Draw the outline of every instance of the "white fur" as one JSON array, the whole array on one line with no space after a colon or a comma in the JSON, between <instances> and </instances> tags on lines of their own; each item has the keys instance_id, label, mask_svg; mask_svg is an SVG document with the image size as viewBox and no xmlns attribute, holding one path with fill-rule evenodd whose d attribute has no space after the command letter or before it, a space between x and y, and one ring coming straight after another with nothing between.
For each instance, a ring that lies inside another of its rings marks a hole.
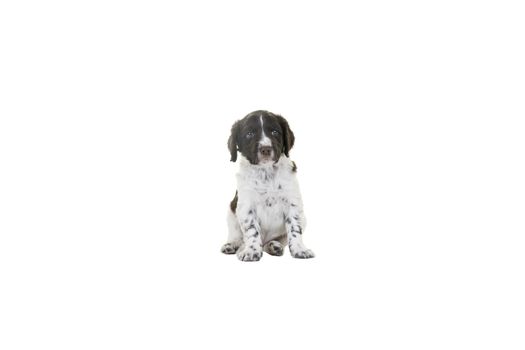
<instances>
[{"instance_id":1,"label":"white fur","mask_svg":"<svg viewBox=\"0 0 525 350\"><path fill-rule=\"evenodd\" d=\"M302 241L302 233L306 225L306 221L303 211L303 206L296 174L292 169L294 165L292 161L283 154L276 163L257 165L251 164L244 156L240 155L240 167L237 177L237 183L238 199L236 212L228 211L228 224L229 232L228 243L223 248L229 245L235 249L240 260L248 261L259 260L262 255L263 247L269 242L277 240L284 246L288 244L292 256L299 258L310 258L314 256L313 252L305 247Z\"/></svg>"},{"instance_id":2,"label":"white fur","mask_svg":"<svg viewBox=\"0 0 525 350\"><path fill-rule=\"evenodd\" d=\"M262 146L271 146L271 141L266 135L264 131L264 125L263 118L264 117L260 116L261 127L262 133L261 140L259 141L259 145Z\"/></svg>"}]
</instances>

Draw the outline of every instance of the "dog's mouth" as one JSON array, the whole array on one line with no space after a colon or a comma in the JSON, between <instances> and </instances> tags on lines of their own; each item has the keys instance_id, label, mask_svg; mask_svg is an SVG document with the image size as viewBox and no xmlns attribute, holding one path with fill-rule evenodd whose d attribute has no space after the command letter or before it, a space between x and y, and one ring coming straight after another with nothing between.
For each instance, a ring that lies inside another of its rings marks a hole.
<instances>
[{"instance_id":1,"label":"dog's mouth","mask_svg":"<svg viewBox=\"0 0 525 350\"><path fill-rule=\"evenodd\" d=\"M274 151L273 151L269 154L263 154L259 153L257 159L259 164L265 165L270 164L272 164L278 161L278 157Z\"/></svg>"},{"instance_id":2,"label":"dog's mouth","mask_svg":"<svg viewBox=\"0 0 525 350\"><path fill-rule=\"evenodd\" d=\"M258 159L258 164L265 165L263 164L267 164L274 163L275 161L273 156L259 156Z\"/></svg>"},{"instance_id":3,"label":"dog's mouth","mask_svg":"<svg viewBox=\"0 0 525 350\"><path fill-rule=\"evenodd\" d=\"M257 161L257 165L267 166L272 165L274 165L278 162L280 158L277 156L269 156L271 157L266 157L258 158Z\"/></svg>"}]
</instances>

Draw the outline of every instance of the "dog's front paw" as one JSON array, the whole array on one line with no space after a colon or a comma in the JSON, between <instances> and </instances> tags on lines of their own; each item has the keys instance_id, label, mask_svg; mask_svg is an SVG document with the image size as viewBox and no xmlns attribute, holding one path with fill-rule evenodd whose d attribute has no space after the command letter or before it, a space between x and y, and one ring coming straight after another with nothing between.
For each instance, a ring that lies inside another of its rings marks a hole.
<instances>
[{"instance_id":1,"label":"dog's front paw","mask_svg":"<svg viewBox=\"0 0 525 350\"><path fill-rule=\"evenodd\" d=\"M225 243L221 248L221 252L225 254L235 254L235 253L238 249L238 245L237 245L233 243Z\"/></svg>"},{"instance_id":2,"label":"dog's front paw","mask_svg":"<svg viewBox=\"0 0 525 350\"><path fill-rule=\"evenodd\" d=\"M242 261L258 261L261 259L262 255L262 251L257 251L251 248L246 248L238 251L237 254L238 259Z\"/></svg>"},{"instance_id":3,"label":"dog's front paw","mask_svg":"<svg viewBox=\"0 0 525 350\"><path fill-rule=\"evenodd\" d=\"M305 259L314 258L315 256L315 255L312 250L308 249L304 249L304 250L291 251L291 253L292 257L301 259Z\"/></svg>"}]
</instances>

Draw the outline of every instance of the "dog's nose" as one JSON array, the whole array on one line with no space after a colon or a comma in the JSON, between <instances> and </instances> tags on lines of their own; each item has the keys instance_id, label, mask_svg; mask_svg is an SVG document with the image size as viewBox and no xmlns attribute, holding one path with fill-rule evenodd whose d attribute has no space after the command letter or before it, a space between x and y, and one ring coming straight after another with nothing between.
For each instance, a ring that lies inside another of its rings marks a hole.
<instances>
[{"instance_id":1,"label":"dog's nose","mask_svg":"<svg viewBox=\"0 0 525 350\"><path fill-rule=\"evenodd\" d=\"M259 150L262 155L265 156L271 156L272 148L271 146L261 146Z\"/></svg>"}]
</instances>

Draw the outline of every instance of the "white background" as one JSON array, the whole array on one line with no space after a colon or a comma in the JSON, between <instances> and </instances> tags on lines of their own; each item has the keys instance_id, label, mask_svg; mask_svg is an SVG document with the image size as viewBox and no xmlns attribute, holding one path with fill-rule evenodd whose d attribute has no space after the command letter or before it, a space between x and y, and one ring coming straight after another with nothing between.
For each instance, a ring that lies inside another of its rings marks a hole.
<instances>
[{"instance_id":1,"label":"white background","mask_svg":"<svg viewBox=\"0 0 525 350\"><path fill-rule=\"evenodd\" d=\"M521 349L525 348L524 258L525 168L524 164L525 14L518 1L338 1L180 1L1 1L0 12L0 349ZM225 213L235 190L234 175L238 164L230 163L226 144L231 123L256 109L267 109L287 117L298 140L291 154L297 165L309 224L303 239L318 257L307 261L265 255L259 263L244 263L218 252L227 235Z\"/></svg>"}]
</instances>

